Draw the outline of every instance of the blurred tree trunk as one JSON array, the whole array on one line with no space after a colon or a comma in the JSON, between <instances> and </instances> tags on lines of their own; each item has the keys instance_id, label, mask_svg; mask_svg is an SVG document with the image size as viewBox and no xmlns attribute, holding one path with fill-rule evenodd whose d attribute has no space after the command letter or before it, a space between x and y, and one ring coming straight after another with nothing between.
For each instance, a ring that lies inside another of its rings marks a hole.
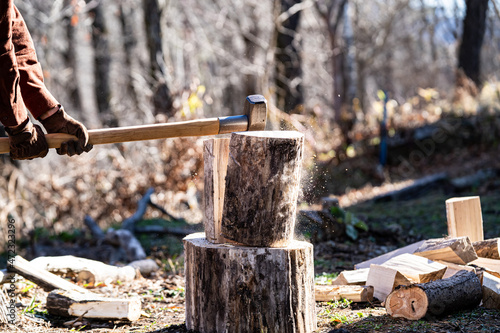
<instances>
[{"instance_id":1,"label":"blurred tree trunk","mask_svg":"<svg viewBox=\"0 0 500 333\"><path fill-rule=\"evenodd\" d=\"M111 111L110 106L111 93L110 86L110 63L111 63L108 39L108 33L105 22L105 18L103 13L102 2L100 2L90 10L89 15L93 18L92 29L92 43L94 50L94 65L95 87L95 91L98 109L101 120L103 124L110 127L114 127L118 126L118 121Z\"/></svg>"},{"instance_id":2,"label":"blurred tree trunk","mask_svg":"<svg viewBox=\"0 0 500 333\"><path fill-rule=\"evenodd\" d=\"M139 101L136 90L135 90L133 74L133 64L132 59L134 51L133 51L136 44L136 40L130 22L134 22L133 21L130 16L130 11L133 10L130 6L131 5L120 2L119 7L120 22L123 34L123 45L125 57L125 63L127 74L126 85L127 93L131 98L134 104L135 109L139 109Z\"/></svg>"},{"instance_id":3,"label":"blurred tree trunk","mask_svg":"<svg viewBox=\"0 0 500 333\"><path fill-rule=\"evenodd\" d=\"M339 38L339 28L343 19L350 20L346 13L346 8L348 0L323 0L316 3L318 11L326 24L332 52L331 62L333 73L333 98L334 120L339 126L341 130L344 142L348 144L350 140L348 134L354 123L354 116L352 106L356 93L356 89L353 83L353 64L348 62L354 62L352 54L349 54L349 47L352 47L353 37L349 21L347 29L344 29L344 37L348 39Z\"/></svg>"},{"instance_id":4,"label":"blurred tree trunk","mask_svg":"<svg viewBox=\"0 0 500 333\"><path fill-rule=\"evenodd\" d=\"M166 70L164 62L164 54L162 45L161 22L161 11L158 0L143 0L144 16L146 28L147 40L147 44L149 49L150 71L150 76L152 80L153 102L155 114L161 113L170 116L174 113L171 93L166 81Z\"/></svg>"},{"instance_id":5,"label":"blurred tree trunk","mask_svg":"<svg viewBox=\"0 0 500 333\"><path fill-rule=\"evenodd\" d=\"M277 31L275 60L276 72L276 93L277 107L282 110L288 113L293 112L300 112L303 107L304 102L302 88L302 74L300 50L300 37L297 31L300 20L300 10L292 14L290 10L293 6L301 2L301 0L280 0L281 14L289 12L291 15L282 22L278 22L276 27Z\"/></svg>"},{"instance_id":6,"label":"blurred tree trunk","mask_svg":"<svg viewBox=\"0 0 500 333\"><path fill-rule=\"evenodd\" d=\"M458 68L479 87L481 85L480 68L480 57L482 45L486 27L486 16L488 5L488 0L466 0L466 14L463 21L463 30L462 39L459 50Z\"/></svg>"},{"instance_id":7,"label":"blurred tree trunk","mask_svg":"<svg viewBox=\"0 0 500 333\"><path fill-rule=\"evenodd\" d=\"M71 69L73 76L76 71L76 60L74 42L75 26L78 20L76 13L74 13L68 17L67 22L65 20L66 28L66 36L68 45L63 53L63 57L65 61L65 67ZM75 109L81 110L81 102L77 84L77 80L68 80L66 87L68 95L72 104ZM67 0L65 5L72 5L72 0Z\"/></svg>"}]
</instances>

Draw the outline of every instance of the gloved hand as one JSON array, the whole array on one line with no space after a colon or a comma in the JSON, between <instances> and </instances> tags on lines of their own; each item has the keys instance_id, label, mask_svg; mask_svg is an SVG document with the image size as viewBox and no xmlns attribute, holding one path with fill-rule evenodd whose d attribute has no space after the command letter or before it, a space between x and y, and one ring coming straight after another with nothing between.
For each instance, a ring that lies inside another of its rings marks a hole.
<instances>
[{"instance_id":1,"label":"gloved hand","mask_svg":"<svg viewBox=\"0 0 500 333\"><path fill-rule=\"evenodd\" d=\"M48 152L48 145L43 132L40 126L32 124L28 117L23 123L15 127L6 127L5 129L9 136L10 146L10 155L12 159L18 160L31 159L39 157L45 157Z\"/></svg>"},{"instance_id":2,"label":"gloved hand","mask_svg":"<svg viewBox=\"0 0 500 333\"><path fill-rule=\"evenodd\" d=\"M71 141L63 142L60 147L56 149L59 155L67 155L72 156L76 154L80 155L84 152L90 151L93 147L93 145L89 144L89 136L86 127L81 123L66 114L62 106L61 106L57 112L46 118L40 120L43 126L44 126L48 133L66 133L77 137L78 141Z\"/></svg>"}]
</instances>

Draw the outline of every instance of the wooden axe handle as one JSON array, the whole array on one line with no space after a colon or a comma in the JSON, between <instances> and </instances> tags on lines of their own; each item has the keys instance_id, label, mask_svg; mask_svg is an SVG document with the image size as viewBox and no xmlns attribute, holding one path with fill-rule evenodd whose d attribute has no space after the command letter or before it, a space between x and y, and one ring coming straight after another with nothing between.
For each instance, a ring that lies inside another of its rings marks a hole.
<instances>
[{"instance_id":1,"label":"wooden axe handle","mask_svg":"<svg viewBox=\"0 0 500 333\"><path fill-rule=\"evenodd\" d=\"M219 118L211 118L209 119L196 120L181 122L123 127L89 130L89 142L94 145L158 139L162 139L176 137L203 136L222 134L220 130L220 122ZM45 135L50 148L59 148L62 143L69 140L75 140L75 137L67 134L59 133ZM9 153L9 138L0 138L0 154ZM245 121L239 121L238 125L232 128L233 131L247 131L247 124Z\"/></svg>"}]
</instances>

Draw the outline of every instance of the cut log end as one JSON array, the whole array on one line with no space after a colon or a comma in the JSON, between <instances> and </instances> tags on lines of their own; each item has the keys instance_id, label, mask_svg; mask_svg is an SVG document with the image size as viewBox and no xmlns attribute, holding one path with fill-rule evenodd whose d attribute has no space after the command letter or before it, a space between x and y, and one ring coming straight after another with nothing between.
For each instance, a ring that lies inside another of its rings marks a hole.
<instances>
[{"instance_id":1,"label":"cut log end","mask_svg":"<svg viewBox=\"0 0 500 333\"><path fill-rule=\"evenodd\" d=\"M418 320L424 317L426 314L428 306L428 299L424 291L419 288L410 288L403 286L389 295L386 300L386 307L388 314L394 317L401 317L413 320Z\"/></svg>"}]
</instances>

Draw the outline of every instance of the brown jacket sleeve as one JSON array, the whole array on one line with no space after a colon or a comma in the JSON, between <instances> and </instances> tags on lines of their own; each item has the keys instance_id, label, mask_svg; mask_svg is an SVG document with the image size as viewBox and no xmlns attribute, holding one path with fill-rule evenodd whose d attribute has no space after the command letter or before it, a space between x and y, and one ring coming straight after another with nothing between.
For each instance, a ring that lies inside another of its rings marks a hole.
<instances>
[{"instance_id":1,"label":"brown jacket sleeve","mask_svg":"<svg viewBox=\"0 0 500 333\"><path fill-rule=\"evenodd\" d=\"M12 41L15 47L17 64L20 77L20 84L21 92L24 103L35 119L45 112L55 107L59 104L46 87L44 83L42 67L38 61L33 42L24 20L17 8L14 6L13 28Z\"/></svg>"},{"instance_id":2,"label":"brown jacket sleeve","mask_svg":"<svg viewBox=\"0 0 500 333\"><path fill-rule=\"evenodd\" d=\"M27 113L21 95L19 81L20 83L20 76L17 65L14 46L12 43L12 27L13 5L12 0L1 0L0 3L0 122L6 126L17 126L27 119Z\"/></svg>"},{"instance_id":3,"label":"brown jacket sleeve","mask_svg":"<svg viewBox=\"0 0 500 333\"><path fill-rule=\"evenodd\" d=\"M0 121L6 126L15 126L23 122L27 116L25 104L35 118L59 104L47 89L43 81L43 71L38 61L30 34L20 13L10 0L0 0L0 115Z\"/></svg>"}]
</instances>

